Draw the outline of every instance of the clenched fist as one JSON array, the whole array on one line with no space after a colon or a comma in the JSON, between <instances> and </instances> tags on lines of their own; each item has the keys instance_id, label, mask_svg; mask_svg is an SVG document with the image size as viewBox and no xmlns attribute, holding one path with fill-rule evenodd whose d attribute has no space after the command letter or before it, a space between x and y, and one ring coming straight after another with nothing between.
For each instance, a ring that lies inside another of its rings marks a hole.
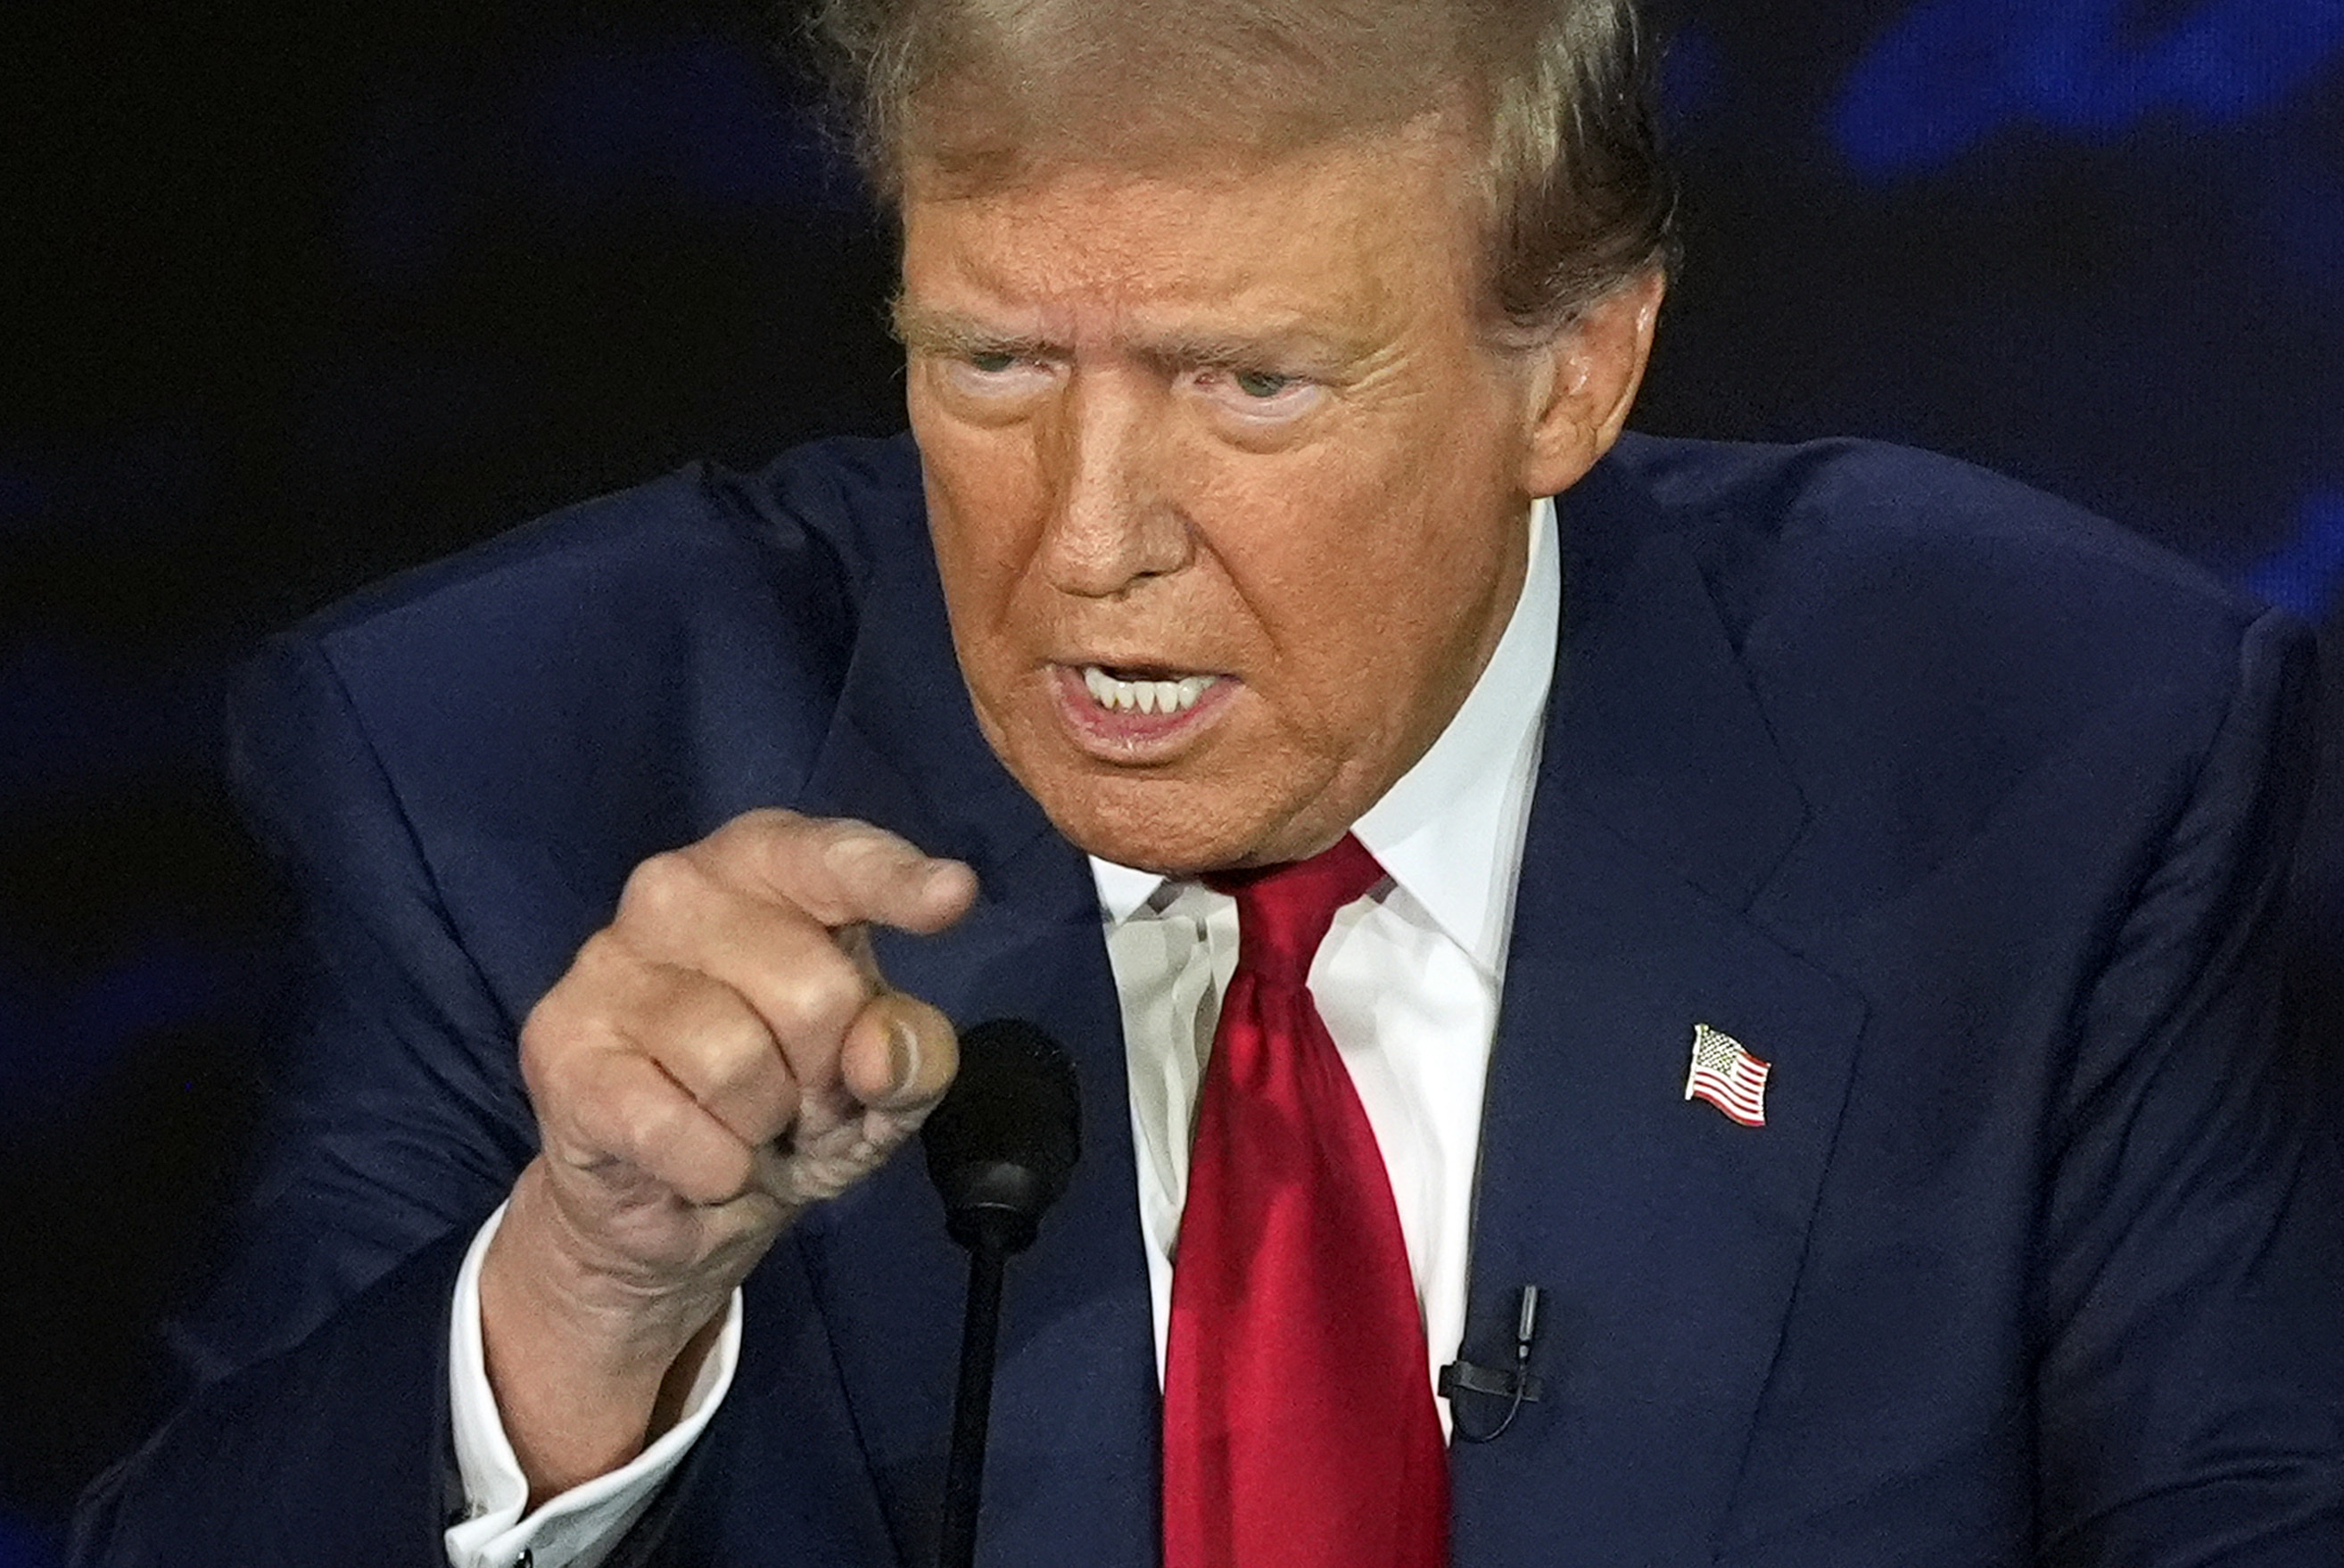
<instances>
[{"instance_id":1,"label":"clenched fist","mask_svg":"<svg viewBox=\"0 0 2344 1568\"><path fill-rule=\"evenodd\" d=\"M541 1153L521 1174L482 1269L481 1302L490 1380L535 1502L626 1462L672 1416L730 1294L797 1212L865 1176L911 1135L948 1087L957 1061L954 1031L936 1009L887 987L872 961L865 929L873 923L928 934L958 919L976 891L973 873L865 824L768 810L743 814L698 844L648 859L631 875L611 924L589 940L522 1028L520 1063L541 1128Z\"/></svg>"}]
</instances>

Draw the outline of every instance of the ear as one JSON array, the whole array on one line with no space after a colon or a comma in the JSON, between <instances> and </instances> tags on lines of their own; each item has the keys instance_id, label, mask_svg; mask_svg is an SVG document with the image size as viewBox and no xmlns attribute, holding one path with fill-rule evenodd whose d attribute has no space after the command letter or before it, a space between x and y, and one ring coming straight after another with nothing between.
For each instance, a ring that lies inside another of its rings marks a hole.
<instances>
[{"instance_id":1,"label":"ear","mask_svg":"<svg viewBox=\"0 0 2344 1568\"><path fill-rule=\"evenodd\" d=\"M1557 494L1577 481L1614 443L1622 432L1649 359L1665 286L1663 275L1656 268L1627 282L1586 308L1548 342L1535 349L1529 429L1522 460L1521 490L1528 496Z\"/></svg>"}]
</instances>

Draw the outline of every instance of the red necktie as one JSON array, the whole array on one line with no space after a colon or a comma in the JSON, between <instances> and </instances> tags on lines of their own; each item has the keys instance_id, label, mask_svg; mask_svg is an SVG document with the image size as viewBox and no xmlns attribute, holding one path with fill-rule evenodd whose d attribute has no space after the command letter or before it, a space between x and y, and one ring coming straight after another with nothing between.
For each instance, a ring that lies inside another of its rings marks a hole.
<instances>
[{"instance_id":1,"label":"red necktie","mask_svg":"<svg viewBox=\"0 0 2344 1568\"><path fill-rule=\"evenodd\" d=\"M1444 1568L1450 1495L1445 1449L1428 1378L1426 1342L1398 1214L1372 1128L1306 985L1311 962L1338 909L1366 893L1383 875L1369 853L1350 835L1310 860L1206 879L1238 900L1240 947L1200 1093L1173 1285L1165 1390L1164 1517L1166 1568Z\"/></svg>"}]
</instances>

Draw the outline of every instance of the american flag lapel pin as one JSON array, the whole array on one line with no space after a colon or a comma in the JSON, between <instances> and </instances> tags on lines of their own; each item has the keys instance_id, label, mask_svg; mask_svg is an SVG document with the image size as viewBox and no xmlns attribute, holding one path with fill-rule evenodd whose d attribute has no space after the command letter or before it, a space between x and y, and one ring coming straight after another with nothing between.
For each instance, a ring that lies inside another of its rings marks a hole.
<instances>
[{"instance_id":1,"label":"american flag lapel pin","mask_svg":"<svg viewBox=\"0 0 2344 1568\"><path fill-rule=\"evenodd\" d=\"M1691 1059L1683 1097L1688 1101L1699 1097L1741 1125L1758 1128L1764 1125L1764 1098L1771 1065L1750 1053L1739 1041L1702 1022L1694 1024Z\"/></svg>"}]
</instances>

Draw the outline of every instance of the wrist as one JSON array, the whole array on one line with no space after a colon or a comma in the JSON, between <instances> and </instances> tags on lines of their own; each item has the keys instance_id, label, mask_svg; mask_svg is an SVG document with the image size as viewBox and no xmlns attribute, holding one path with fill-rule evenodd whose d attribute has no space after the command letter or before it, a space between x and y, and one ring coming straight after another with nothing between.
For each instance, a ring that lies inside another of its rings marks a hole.
<instances>
[{"instance_id":1,"label":"wrist","mask_svg":"<svg viewBox=\"0 0 2344 1568\"><path fill-rule=\"evenodd\" d=\"M525 1168L511 1191L503 1220L482 1263L483 1310L493 1294L515 1317L557 1337L565 1358L613 1378L652 1380L712 1319L721 1314L737 1280L729 1270L686 1264L665 1267L629 1256L573 1218L572 1206L557 1191L541 1157Z\"/></svg>"},{"instance_id":2,"label":"wrist","mask_svg":"<svg viewBox=\"0 0 2344 1568\"><path fill-rule=\"evenodd\" d=\"M673 1420L721 1327L732 1287L657 1282L635 1269L612 1268L577 1240L539 1167L533 1163L516 1184L507 1211L482 1259L479 1282L484 1367L505 1432L530 1485L531 1509L551 1496L628 1463Z\"/></svg>"}]
</instances>

